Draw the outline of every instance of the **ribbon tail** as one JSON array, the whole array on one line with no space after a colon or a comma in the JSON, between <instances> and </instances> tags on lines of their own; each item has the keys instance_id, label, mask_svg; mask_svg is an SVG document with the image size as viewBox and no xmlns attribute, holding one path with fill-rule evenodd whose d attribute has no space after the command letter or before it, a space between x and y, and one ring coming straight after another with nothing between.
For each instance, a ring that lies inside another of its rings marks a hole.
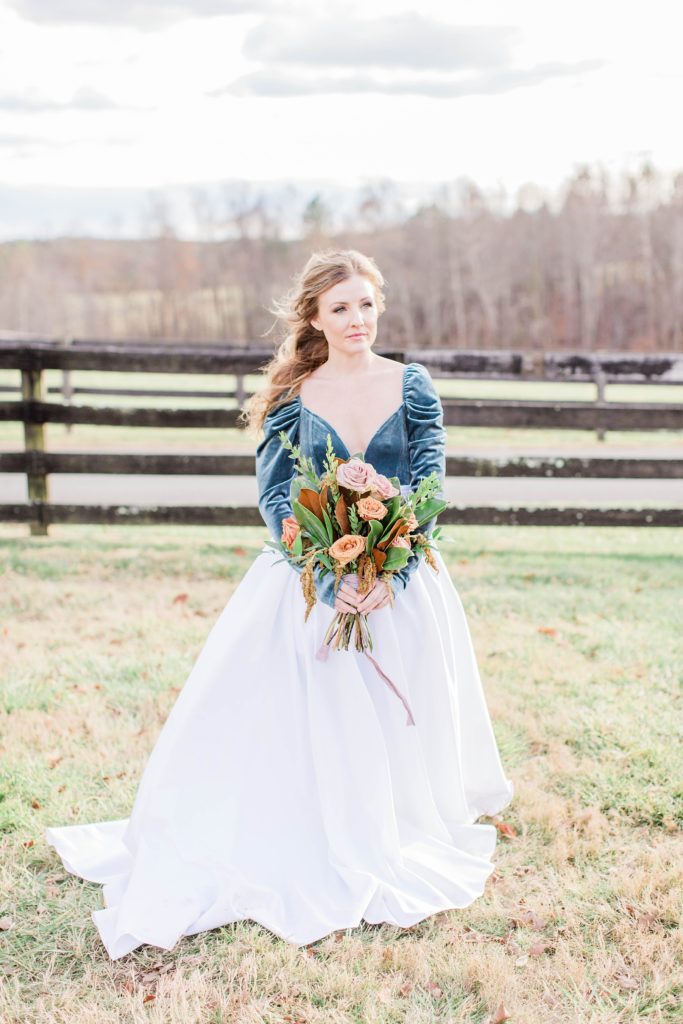
<instances>
[{"instance_id":1,"label":"ribbon tail","mask_svg":"<svg viewBox=\"0 0 683 1024\"><path fill-rule=\"evenodd\" d=\"M329 655L330 649L328 644L322 643L315 655L316 660L326 661Z\"/></svg>"},{"instance_id":2,"label":"ribbon tail","mask_svg":"<svg viewBox=\"0 0 683 1024\"><path fill-rule=\"evenodd\" d=\"M386 675L372 655L365 649L364 653L372 663L380 676L401 701L407 713L406 725L415 725L415 721L412 712L406 699L391 679Z\"/></svg>"}]
</instances>

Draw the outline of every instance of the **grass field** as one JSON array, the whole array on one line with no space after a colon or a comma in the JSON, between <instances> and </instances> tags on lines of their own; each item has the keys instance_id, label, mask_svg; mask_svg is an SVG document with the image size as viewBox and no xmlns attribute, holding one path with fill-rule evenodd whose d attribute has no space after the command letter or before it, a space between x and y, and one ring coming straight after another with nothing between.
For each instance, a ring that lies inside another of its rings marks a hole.
<instances>
[{"instance_id":1,"label":"grass field","mask_svg":"<svg viewBox=\"0 0 683 1024\"><path fill-rule=\"evenodd\" d=\"M41 834L44 826L127 816L144 762L211 626L266 537L265 528L54 527L51 538L26 538L22 527L0 527L1 754L0 1020L5 1024L138 1022L307 1022L488 1022L501 1017L501 1003L512 1024L680 1021L683 1002L682 933L680 929L683 809L681 767L681 683L683 679L683 537L675 530L447 527L441 548L466 609L503 763L515 784L515 799L500 818L495 870L482 897L465 910L440 913L407 930L364 925L297 950L251 921L183 938L172 952L146 946L118 961L109 961L89 914L102 905L100 888L68 874Z\"/></svg>"}]
</instances>

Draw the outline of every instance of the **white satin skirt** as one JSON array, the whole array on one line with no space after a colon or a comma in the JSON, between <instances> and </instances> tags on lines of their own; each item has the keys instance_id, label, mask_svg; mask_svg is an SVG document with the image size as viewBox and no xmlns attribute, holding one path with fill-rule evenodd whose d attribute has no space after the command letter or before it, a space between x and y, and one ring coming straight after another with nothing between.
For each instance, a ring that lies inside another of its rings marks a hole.
<instances>
[{"instance_id":1,"label":"white satin skirt","mask_svg":"<svg viewBox=\"0 0 683 1024\"><path fill-rule=\"evenodd\" d=\"M504 773L485 700L463 606L440 553L435 551L438 575L423 560L395 604L369 614L376 661L408 702L415 724L408 725L405 707L367 657L357 652L331 652L325 661L315 657L334 610L318 600L306 623L299 575L265 545L238 585L212 629L150 753L128 818L45 828L45 836L69 872L103 886L103 907L91 914L110 957L117 960L143 944L171 949L181 937L248 918L291 944L304 945L362 921L407 927L439 911L466 907L481 895L493 867L496 826L475 821L480 815L494 815L511 802L514 786Z\"/></svg>"}]
</instances>

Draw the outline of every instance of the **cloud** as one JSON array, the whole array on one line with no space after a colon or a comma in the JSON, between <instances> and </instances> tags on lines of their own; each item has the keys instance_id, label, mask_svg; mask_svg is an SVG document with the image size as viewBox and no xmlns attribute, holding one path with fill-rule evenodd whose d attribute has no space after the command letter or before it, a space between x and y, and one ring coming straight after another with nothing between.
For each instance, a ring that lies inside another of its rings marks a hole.
<instances>
[{"instance_id":1,"label":"cloud","mask_svg":"<svg viewBox=\"0 0 683 1024\"><path fill-rule=\"evenodd\" d=\"M289 6L277 0L6 0L7 5L23 18L35 22L57 25L62 24L99 24L128 26L151 29L158 28L182 20L205 17L273 12L281 12Z\"/></svg>"},{"instance_id":2,"label":"cloud","mask_svg":"<svg viewBox=\"0 0 683 1024\"><path fill-rule=\"evenodd\" d=\"M334 93L379 93L391 95L419 95L435 98L455 98L467 96L500 94L516 88L533 86L556 78L595 71L604 65L600 60L587 60L570 64L548 62L526 69L509 68L494 72L455 78L431 77L400 78L392 81L383 80L371 75L360 75L313 77L295 75L279 71L258 71L242 76L225 87L206 94L215 98L222 95L285 97Z\"/></svg>"},{"instance_id":3,"label":"cloud","mask_svg":"<svg viewBox=\"0 0 683 1024\"><path fill-rule=\"evenodd\" d=\"M416 13L402 13L376 19L328 18L314 20L274 18L265 21L247 32L242 53L249 59L272 63L300 64L311 67L386 68L409 70L447 71L506 66L511 60L511 45L519 30L510 26L462 26L439 22Z\"/></svg>"},{"instance_id":4,"label":"cloud","mask_svg":"<svg viewBox=\"0 0 683 1024\"><path fill-rule=\"evenodd\" d=\"M17 95L0 95L0 110L16 113L34 113L68 111L101 112L107 110L135 110L140 111L154 109L149 107L131 106L119 104L104 94L87 86L83 86L77 90L69 100L59 101L47 97L41 94L27 92Z\"/></svg>"},{"instance_id":5,"label":"cloud","mask_svg":"<svg viewBox=\"0 0 683 1024\"><path fill-rule=\"evenodd\" d=\"M39 136L11 133L0 133L0 148L11 151L9 156L18 155L24 155L30 151L32 155L36 149L68 149L75 146L130 146L135 144L137 140L133 137L108 137L100 139L76 138L51 138Z\"/></svg>"},{"instance_id":6,"label":"cloud","mask_svg":"<svg viewBox=\"0 0 683 1024\"><path fill-rule=\"evenodd\" d=\"M549 61L527 68L514 67L514 47L520 30L512 26L466 26L444 23L410 11L375 19L325 18L314 20L272 18L248 30L243 49L244 57L262 62L263 68L244 75L207 95L291 97L304 95L371 93L449 98L502 93L521 87L530 87L555 78L591 72L605 65L600 59L566 63ZM322 68L331 74L315 74Z\"/></svg>"}]
</instances>

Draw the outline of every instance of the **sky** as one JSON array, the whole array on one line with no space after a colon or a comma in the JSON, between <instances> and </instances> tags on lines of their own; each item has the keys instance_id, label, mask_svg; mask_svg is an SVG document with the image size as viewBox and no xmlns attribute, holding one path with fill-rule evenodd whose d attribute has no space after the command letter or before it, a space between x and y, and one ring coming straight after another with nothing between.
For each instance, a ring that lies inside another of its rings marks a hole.
<instances>
[{"instance_id":1,"label":"sky","mask_svg":"<svg viewBox=\"0 0 683 1024\"><path fill-rule=\"evenodd\" d=\"M130 230L141 197L153 190L173 190L238 181L267 184L328 182L346 188L390 178L416 193L437 183L471 178L485 191L513 194L531 182L553 193L582 165L600 165L612 175L638 168L646 158L667 175L683 169L683 136L676 126L683 89L680 41L683 36L683 8L670 0L574 0L561 4L540 0L362 0L0 0L0 236L47 234L100 224L98 230Z\"/></svg>"}]
</instances>

